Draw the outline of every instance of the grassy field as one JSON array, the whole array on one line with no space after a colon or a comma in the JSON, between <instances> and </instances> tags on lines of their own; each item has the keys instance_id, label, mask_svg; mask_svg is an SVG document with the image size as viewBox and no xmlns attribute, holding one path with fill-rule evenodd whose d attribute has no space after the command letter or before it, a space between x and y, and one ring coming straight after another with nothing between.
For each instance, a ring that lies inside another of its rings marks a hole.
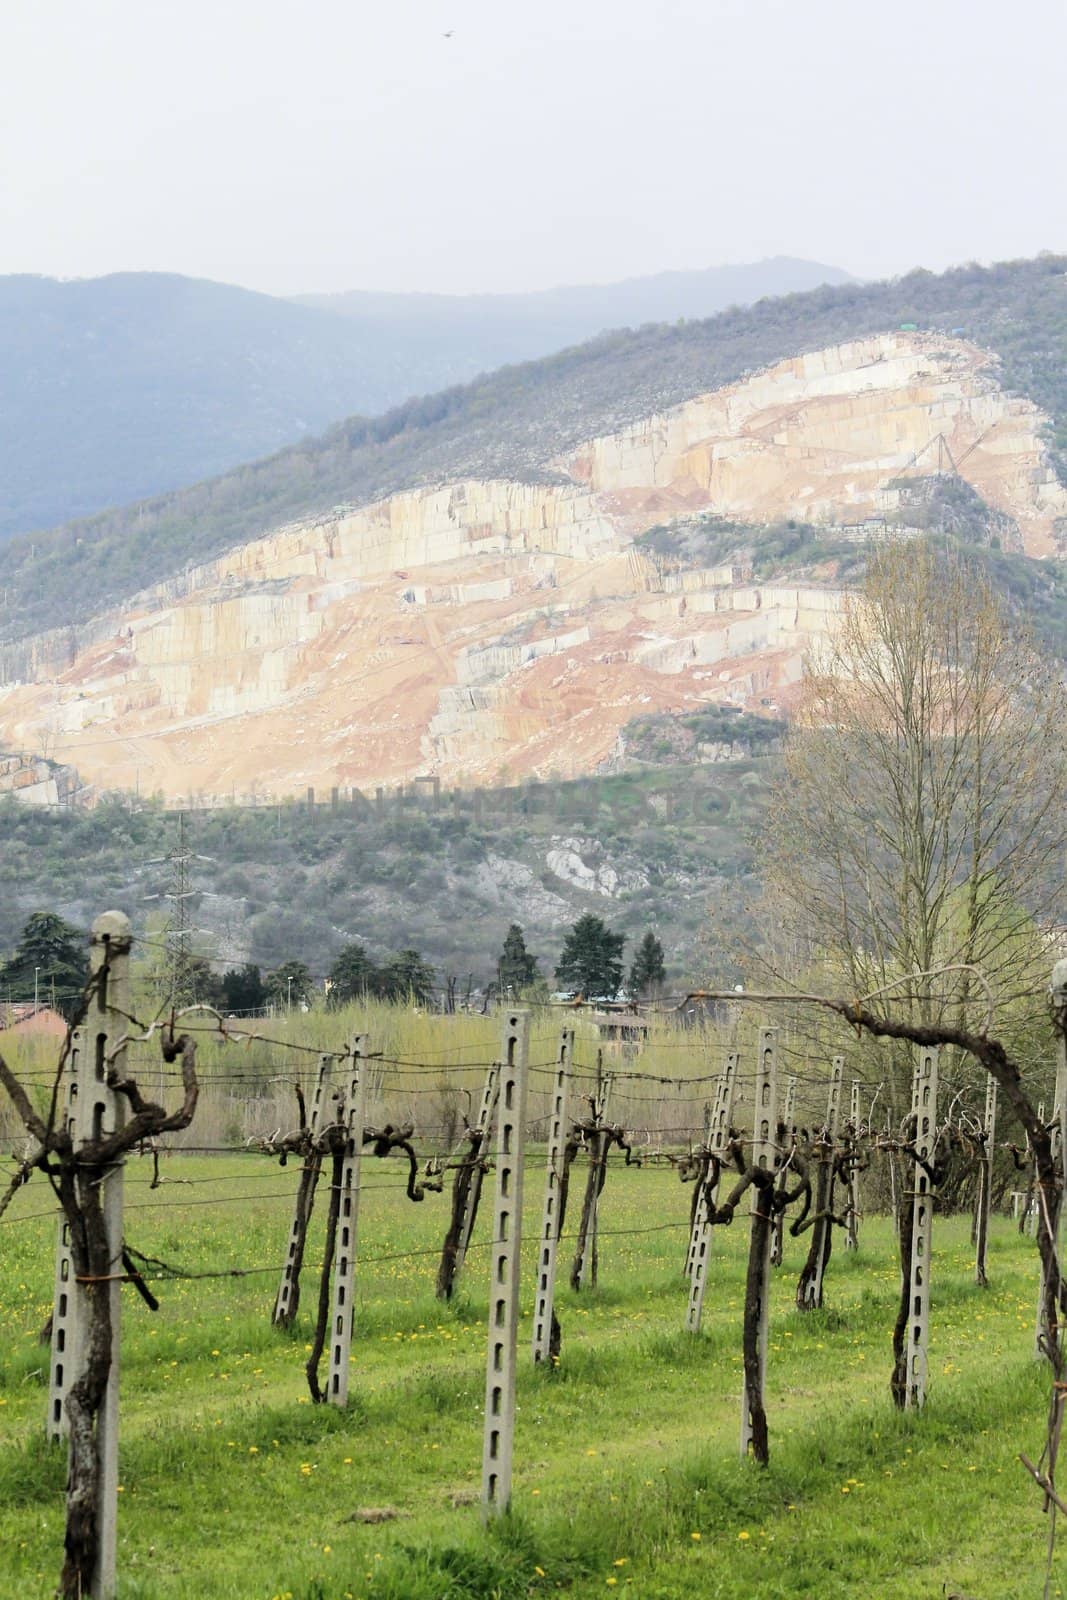
<instances>
[{"instance_id":1,"label":"grassy field","mask_svg":"<svg viewBox=\"0 0 1067 1600\"><path fill-rule=\"evenodd\" d=\"M981 1600L1019 1600L1042 1593L1047 1522L1016 1452L1040 1453L1049 1380L1031 1358L1036 1276L1035 1249L1000 1218L993 1227L989 1291L975 1289L966 1219L936 1224L929 1404L922 1416L894 1414L887 1385L896 1281L888 1223L870 1219L853 1256L834 1249L824 1312L800 1317L792 1304L802 1245L792 1241L775 1277L768 1390L773 1464L765 1471L737 1460L745 1223L717 1231L702 1336L685 1337L682 1270L688 1192L667 1167L611 1171L601 1210L600 1288L594 1293L559 1295L564 1357L557 1372L529 1364L529 1303L521 1335L514 1514L486 1533L478 1515L488 1252L473 1249L457 1301L446 1308L432 1294L448 1194L410 1205L392 1162L366 1164L350 1409L311 1406L302 1370L311 1327L322 1208L316 1214L296 1335L275 1332L269 1321L297 1174L253 1155L213 1160L185 1156L168 1161L163 1188L150 1190L147 1160L128 1167L126 1236L138 1249L198 1271L265 1266L255 1277L162 1282L157 1315L124 1289L119 1590L122 1600L212 1596L252 1600L436 1600L624 1592L654 1600L875 1597L898 1600L961 1594ZM64 1453L43 1443L47 1354L37 1337L50 1305L54 1228L46 1185L38 1178L20 1192L0 1231L0 1594L27 1600L52 1593L62 1554ZM544 1158L527 1177L526 1283L530 1287ZM399 1513L381 1524L360 1520L373 1507Z\"/></svg>"}]
</instances>

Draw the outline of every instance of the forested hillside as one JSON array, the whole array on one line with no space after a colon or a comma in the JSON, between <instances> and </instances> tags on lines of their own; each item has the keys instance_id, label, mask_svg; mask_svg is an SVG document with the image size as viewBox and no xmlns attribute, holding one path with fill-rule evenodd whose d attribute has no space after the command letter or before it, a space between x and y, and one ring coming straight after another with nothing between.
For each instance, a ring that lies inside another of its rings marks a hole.
<instances>
[{"instance_id":1,"label":"forested hillside","mask_svg":"<svg viewBox=\"0 0 1067 1600\"><path fill-rule=\"evenodd\" d=\"M14 639L74 619L292 518L311 517L343 502L363 503L406 486L466 476L545 477L545 461L588 436L610 431L783 358L905 324L954 333L998 353L1004 387L1034 400L1055 420L1051 448L1061 477L1067 475L1067 258L1049 256L990 268L965 267L937 276L922 271L888 283L820 289L726 312L712 319L605 335L583 346L406 404L376 419L355 418L310 441L205 484L8 544L0 638Z\"/></svg>"},{"instance_id":2,"label":"forested hillside","mask_svg":"<svg viewBox=\"0 0 1067 1600\"><path fill-rule=\"evenodd\" d=\"M442 796L435 807L426 796L310 809L302 805L187 813L187 846L203 858L191 868L190 922L197 928L196 947L226 966L250 960L270 967L295 957L322 976L343 944L358 939L375 956L414 946L437 967L481 983L491 976L509 923L521 923L546 975L558 956L561 930L587 910L627 936L627 959L646 928L659 930L673 974L694 976L694 962L732 971L728 957L704 948L710 896L720 908L715 923L722 937L745 924L751 890L749 837L762 812L771 768L766 757L605 777L578 783ZM178 844L177 816L160 808L113 797L90 811L48 811L0 800L0 958L13 949L24 921L34 910L53 909L83 929L99 910L115 905L129 914L139 932L166 901L146 899L170 887L169 869L157 861Z\"/></svg>"}]
</instances>

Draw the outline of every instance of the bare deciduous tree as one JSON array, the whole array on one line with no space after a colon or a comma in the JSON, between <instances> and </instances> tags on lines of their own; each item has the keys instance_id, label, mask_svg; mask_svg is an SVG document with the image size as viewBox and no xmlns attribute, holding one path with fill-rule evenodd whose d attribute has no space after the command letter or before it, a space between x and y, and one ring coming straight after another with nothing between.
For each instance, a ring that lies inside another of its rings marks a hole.
<instances>
[{"instance_id":1,"label":"bare deciduous tree","mask_svg":"<svg viewBox=\"0 0 1067 1600\"><path fill-rule=\"evenodd\" d=\"M890 547L873 555L864 588L847 602L838 633L808 661L803 692L763 837L762 870L787 930L857 996L889 991L895 1011L916 1021L966 1024L978 968L993 987L998 1032L1011 1039L1039 1007L1019 1002L1040 992L1047 955L1039 937L1060 887L1067 836L1067 703L1060 666L1044 659L1012 621L981 571L964 559L915 542ZM906 1074L896 1074L889 1098L898 1117L905 1109Z\"/></svg>"}]
</instances>

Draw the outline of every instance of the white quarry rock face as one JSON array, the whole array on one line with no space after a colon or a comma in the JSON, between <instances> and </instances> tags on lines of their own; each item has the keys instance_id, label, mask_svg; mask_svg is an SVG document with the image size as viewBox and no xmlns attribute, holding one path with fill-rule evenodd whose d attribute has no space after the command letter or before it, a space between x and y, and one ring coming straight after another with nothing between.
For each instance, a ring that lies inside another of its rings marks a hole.
<instances>
[{"instance_id":1,"label":"white quarry rock face","mask_svg":"<svg viewBox=\"0 0 1067 1600\"><path fill-rule=\"evenodd\" d=\"M482 862L477 863L470 869L474 888L487 902L531 919L540 918L561 921L569 915L568 903L561 897L546 889L532 869L522 862L503 858L491 851Z\"/></svg>"},{"instance_id":2,"label":"white quarry rock face","mask_svg":"<svg viewBox=\"0 0 1067 1600\"><path fill-rule=\"evenodd\" d=\"M30 642L33 680L0 687L0 749L47 753L97 788L160 791L174 802L401 783L423 775L473 785L591 772L611 759L620 728L639 712L694 710L719 700L757 708L797 683L805 650L834 628L842 597L835 585L756 584L726 566L678 573L661 570L633 541L638 533L681 514L708 512L758 523L790 517L862 528L904 504L901 483L930 476L947 459L987 503L1013 520L1020 547L1038 556L1053 551L1057 518L1067 517L1067 493L1052 472L1041 437L1046 420L1037 408L998 389L995 359L967 343L930 335L897 332L798 357L582 446L548 466L558 481L471 480L404 491L382 501L283 527L132 600L124 611L87 623L73 663L65 636ZM592 871L595 894L621 891L561 849L562 874Z\"/></svg>"},{"instance_id":3,"label":"white quarry rock face","mask_svg":"<svg viewBox=\"0 0 1067 1600\"><path fill-rule=\"evenodd\" d=\"M603 848L595 841L563 837L553 838L545 858L548 869L556 876L575 887L606 898L617 898L624 891L647 887L648 881L647 875L637 870L626 870L620 873L604 856Z\"/></svg>"}]
</instances>

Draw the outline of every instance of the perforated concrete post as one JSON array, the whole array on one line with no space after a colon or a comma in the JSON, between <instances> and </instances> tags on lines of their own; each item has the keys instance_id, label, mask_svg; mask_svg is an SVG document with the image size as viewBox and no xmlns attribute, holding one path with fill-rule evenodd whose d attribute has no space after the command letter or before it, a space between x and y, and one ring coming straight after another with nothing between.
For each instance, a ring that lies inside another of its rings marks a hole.
<instances>
[{"instance_id":1,"label":"perforated concrete post","mask_svg":"<svg viewBox=\"0 0 1067 1600\"><path fill-rule=\"evenodd\" d=\"M696 1200L694 1205L684 1271L687 1282L691 1284L703 1222L707 1213L707 1184L698 1178ZM701 1151L706 1157L711 1151L712 1131L719 1092L723 1077L721 1073L716 1081L715 1102L705 1102Z\"/></svg>"},{"instance_id":2,"label":"perforated concrete post","mask_svg":"<svg viewBox=\"0 0 1067 1600\"><path fill-rule=\"evenodd\" d=\"M83 1026L84 1046L81 1055L78 1119L82 1136L96 1140L119 1130L125 1122L126 1102L108 1086L109 1073L125 1078L127 1017L131 1010L129 984L130 921L123 913L112 911L97 917L91 926L90 975L97 977ZM116 1575L121 1288L123 1237L123 1161L110 1168L102 1181L102 1211L108 1242L109 1271L115 1276L105 1285L93 1285L91 1291L108 1295L112 1335L111 1363L105 1394L97 1418L97 1455L98 1459L97 1510L98 1548L91 1589L93 1600L109 1600L115 1591ZM76 1284L76 1295L85 1296L86 1290ZM87 1319L84 1303L80 1316Z\"/></svg>"},{"instance_id":3,"label":"perforated concrete post","mask_svg":"<svg viewBox=\"0 0 1067 1600\"><path fill-rule=\"evenodd\" d=\"M976 1204L975 1235L976 1254L975 1265L975 1281L978 1286L987 1287L987 1255L991 1200L993 1159L995 1144L995 1131L997 1100L997 1081L988 1075L986 1087L985 1110L983 1122L984 1143L979 1168L979 1183Z\"/></svg>"},{"instance_id":4,"label":"perforated concrete post","mask_svg":"<svg viewBox=\"0 0 1067 1600\"><path fill-rule=\"evenodd\" d=\"M500 1087L500 1065L496 1063L488 1067L475 1128L480 1131L479 1158L483 1160L490 1143L493 1121L497 1111ZM452 1281L453 1293L464 1263L478 1206L484 1171L480 1165L473 1170L467 1189Z\"/></svg>"},{"instance_id":5,"label":"perforated concrete post","mask_svg":"<svg viewBox=\"0 0 1067 1600\"><path fill-rule=\"evenodd\" d=\"M847 1188L847 1216L845 1248L853 1250L858 1248L858 1188L855 1168L851 1167L849 1173ZM851 1083L850 1104L850 1120L854 1134L858 1134L860 1122L860 1086L858 1080L853 1079Z\"/></svg>"},{"instance_id":6,"label":"perforated concrete post","mask_svg":"<svg viewBox=\"0 0 1067 1600\"><path fill-rule=\"evenodd\" d=\"M311 1148L306 1154L295 1201L286 1254L272 1317L275 1326L288 1326L293 1319L299 1295L299 1281L308 1226L314 1203L315 1191L321 1168L322 1154L314 1146L323 1129L327 1093L335 1058L325 1054L320 1056L309 1121Z\"/></svg>"},{"instance_id":7,"label":"perforated concrete post","mask_svg":"<svg viewBox=\"0 0 1067 1600\"><path fill-rule=\"evenodd\" d=\"M691 1283L699 1237L703 1202L707 1185L698 1182L698 1188L691 1225L684 1271L687 1282ZM712 1102L705 1102L703 1112L703 1130L700 1151L705 1154L710 1151L711 1133L714 1107Z\"/></svg>"},{"instance_id":8,"label":"perforated concrete post","mask_svg":"<svg viewBox=\"0 0 1067 1600\"><path fill-rule=\"evenodd\" d=\"M777 1110L777 1029L761 1029L759 1034L754 1107L752 1164L764 1172L773 1172L776 1152ZM770 1259L773 1230L768 1226L765 1230L756 1313L758 1320L758 1387L761 1396L765 1385L769 1321ZM740 1452L742 1459L747 1457L752 1440L752 1425L748 1379L743 1382L741 1411ZM770 1189L753 1184L751 1211L765 1214L770 1202Z\"/></svg>"},{"instance_id":9,"label":"perforated concrete post","mask_svg":"<svg viewBox=\"0 0 1067 1600\"><path fill-rule=\"evenodd\" d=\"M58 1229L54 1285L48 1404L46 1423L47 1437L53 1442L67 1437L69 1424L64 1403L70 1385L85 1367L81 1313L83 1306L82 1296L75 1292L69 1223L61 1216ZM79 1105L90 1102L90 1081L85 1077L84 1030L80 1028L73 1033L71 1048L64 1069L64 1124L73 1141L80 1142L84 1135L77 1113Z\"/></svg>"},{"instance_id":10,"label":"perforated concrete post","mask_svg":"<svg viewBox=\"0 0 1067 1600\"><path fill-rule=\"evenodd\" d=\"M342 1408L347 1405L354 1308L354 1294L358 1238L358 1220L365 1107L367 1036L361 1035L351 1040L341 1112L345 1128L346 1141L341 1173L336 1254L334 1267L328 1383L327 1393L330 1403Z\"/></svg>"},{"instance_id":11,"label":"perforated concrete post","mask_svg":"<svg viewBox=\"0 0 1067 1600\"><path fill-rule=\"evenodd\" d=\"M687 1332L696 1333L700 1330L712 1234L711 1207L717 1197L717 1182L711 1191L706 1183L698 1200L693 1263L685 1326ZM729 1053L726 1058L723 1072L718 1080L708 1136L707 1149L721 1160L728 1141L733 1111L739 1057L737 1053Z\"/></svg>"},{"instance_id":12,"label":"perforated concrete post","mask_svg":"<svg viewBox=\"0 0 1067 1600\"><path fill-rule=\"evenodd\" d=\"M529 1012L510 1008L504 1015L504 1025L489 1296L489 1316L481 1497L484 1517L501 1514L510 1504L515 1406L516 1347L520 1302L520 1272L529 1024Z\"/></svg>"},{"instance_id":13,"label":"perforated concrete post","mask_svg":"<svg viewBox=\"0 0 1067 1600\"><path fill-rule=\"evenodd\" d=\"M827 1101L825 1132L830 1148L829 1160L832 1165L840 1115L840 1106L843 1078L844 1058L839 1055L832 1058ZM817 1233L814 1270L811 1281L806 1290L806 1303L816 1309L822 1305L824 1276L826 1261L826 1239L833 1225L828 1216L816 1221L812 1227ZM826 1186L826 1199L828 1204L830 1182Z\"/></svg>"},{"instance_id":14,"label":"perforated concrete post","mask_svg":"<svg viewBox=\"0 0 1067 1600\"><path fill-rule=\"evenodd\" d=\"M538 1274L532 1345L533 1363L550 1359L551 1352L556 1270L559 1233L559 1197L567 1126L571 1063L573 1055L574 1030L563 1029L555 1077L553 1085Z\"/></svg>"},{"instance_id":15,"label":"perforated concrete post","mask_svg":"<svg viewBox=\"0 0 1067 1600\"><path fill-rule=\"evenodd\" d=\"M843 1081L844 1058L837 1054L831 1060L831 1075L828 1088L826 1122L828 1135L832 1142L836 1138L839 1127L841 1093Z\"/></svg>"},{"instance_id":16,"label":"perforated concrete post","mask_svg":"<svg viewBox=\"0 0 1067 1600\"><path fill-rule=\"evenodd\" d=\"M910 1272L910 1314L906 1339L907 1369L905 1408L920 1408L924 1405L928 1358L930 1273L932 1234L933 1199L929 1174L916 1161L914 1168L911 1267ZM938 1049L920 1049L913 1082L912 1111L915 1129L915 1153L922 1161L931 1162L936 1134L938 1083Z\"/></svg>"},{"instance_id":17,"label":"perforated concrete post","mask_svg":"<svg viewBox=\"0 0 1067 1600\"><path fill-rule=\"evenodd\" d=\"M791 1073L787 1078L783 1109L779 1121L785 1127L786 1149L783 1154L787 1156L792 1147L796 1089L797 1077ZM776 1267L782 1264L784 1252L784 1230L785 1220L784 1210L778 1212L774 1220L771 1264ZM783 1165L776 1186L778 1194L782 1195L786 1192L789 1182L789 1169Z\"/></svg>"}]
</instances>

